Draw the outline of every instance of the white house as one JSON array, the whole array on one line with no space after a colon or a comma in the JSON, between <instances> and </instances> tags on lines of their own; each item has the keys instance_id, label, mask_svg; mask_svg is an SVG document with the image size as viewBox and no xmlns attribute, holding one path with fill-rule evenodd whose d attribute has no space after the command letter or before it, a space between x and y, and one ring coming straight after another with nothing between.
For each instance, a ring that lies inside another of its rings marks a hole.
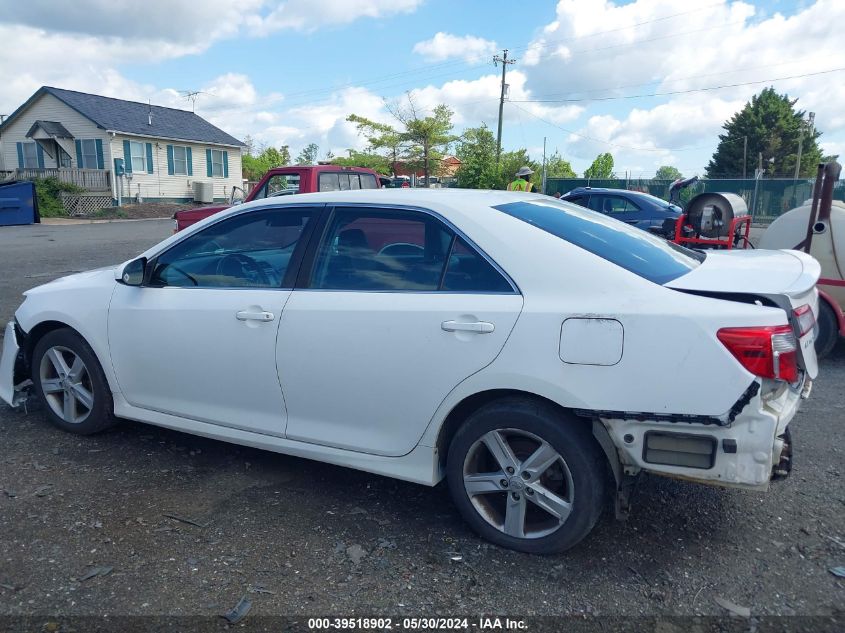
<instances>
[{"instance_id":1,"label":"white house","mask_svg":"<svg viewBox=\"0 0 845 633\"><path fill-rule=\"evenodd\" d=\"M123 198L157 201L187 202L194 199L194 181L212 182L215 201L228 198L233 186L243 186L241 154L244 144L192 112L44 86L8 117L0 127L0 170L25 178L55 176L94 191L108 191L115 202L120 192Z\"/></svg>"}]
</instances>

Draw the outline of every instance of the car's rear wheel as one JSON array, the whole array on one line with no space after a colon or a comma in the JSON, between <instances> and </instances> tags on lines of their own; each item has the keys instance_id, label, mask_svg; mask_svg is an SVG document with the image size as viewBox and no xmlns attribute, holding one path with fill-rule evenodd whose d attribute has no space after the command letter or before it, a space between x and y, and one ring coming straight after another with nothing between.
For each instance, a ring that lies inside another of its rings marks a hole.
<instances>
[{"instance_id":1,"label":"car's rear wheel","mask_svg":"<svg viewBox=\"0 0 845 633\"><path fill-rule=\"evenodd\" d=\"M819 303L819 313L817 321L817 329L815 343L816 354L820 358L827 356L833 349L839 337L838 325L838 321L833 309L826 301L820 298Z\"/></svg>"},{"instance_id":2,"label":"car's rear wheel","mask_svg":"<svg viewBox=\"0 0 845 633\"><path fill-rule=\"evenodd\" d=\"M545 554L563 551L579 543L595 525L604 506L606 474L604 457L586 425L548 404L527 399L508 399L489 404L474 413L456 433L450 445L447 463L448 484L455 503L466 521L483 537L499 545L525 552Z\"/></svg>"},{"instance_id":3,"label":"car's rear wheel","mask_svg":"<svg viewBox=\"0 0 845 633\"><path fill-rule=\"evenodd\" d=\"M34 349L32 359L32 379L35 391L44 406L48 419L57 427L76 434L87 435L101 431L113 424L113 404L110 391L101 367L93 351L84 339L70 329L52 330L38 341Z\"/></svg>"}]
</instances>

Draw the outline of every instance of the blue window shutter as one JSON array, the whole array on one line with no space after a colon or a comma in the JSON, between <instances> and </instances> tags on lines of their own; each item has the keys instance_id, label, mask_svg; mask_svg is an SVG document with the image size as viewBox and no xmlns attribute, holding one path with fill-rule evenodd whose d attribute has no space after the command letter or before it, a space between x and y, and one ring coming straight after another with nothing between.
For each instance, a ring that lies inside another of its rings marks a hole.
<instances>
[{"instance_id":1,"label":"blue window shutter","mask_svg":"<svg viewBox=\"0 0 845 633\"><path fill-rule=\"evenodd\" d=\"M24 168L24 162L23 153L22 142L17 142L16 144L18 163L18 168Z\"/></svg>"},{"instance_id":2,"label":"blue window shutter","mask_svg":"<svg viewBox=\"0 0 845 633\"><path fill-rule=\"evenodd\" d=\"M36 143L37 157L37 164L39 169L44 169L44 157L42 148L40 144Z\"/></svg>"},{"instance_id":3,"label":"blue window shutter","mask_svg":"<svg viewBox=\"0 0 845 633\"><path fill-rule=\"evenodd\" d=\"M225 178L228 178L229 173L228 164L228 153L227 151L223 151L223 174Z\"/></svg>"},{"instance_id":4,"label":"blue window shutter","mask_svg":"<svg viewBox=\"0 0 845 633\"><path fill-rule=\"evenodd\" d=\"M77 139L75 140L76 158L77 168L83 168L83 161L81 141Z\"/></svg>"},{"instance_id":5,"label":"blue window shutter","mask_svg":"<svg viewBox=\"0 0 845 633\"><path fill-rule=\"evenodd\" d=\"M152 174L153 172L153 162L152 143L146 143L146 151L147 173Z\"/></svg>"},{"instance_id":6,"label":"blue window shutter","mask_svg":"<svg viewBox=\"0 0 845 633\"><path fill-rule=\"evenodd\" d=\"M104 164L103 145L101 139L95 139L97 166L98 169L104 169Z\"/></svg>"},{"instance_id":7,"label":"blue window shutter","mask_svg":"<svg viewBox=\"0 0 845 633\"><path fill-rule=\"evenodd\" d=\"M166 147L167 159L167 171L168 175L174 175L175 171L174 166L174 151L172 145L168 144Z\"/></svg>"},{"instance_id":8,"label":"blue window shutter","mask_svg":"<svg viewBox=\"0 0 845 633\"><path fill-rule=\"evenodd\" d=\"M213 173L212 164L212 149L206 149L207 172L207 177L212 177Z\"/></svg>"},{"instance_id":9,"label":"blue window shutter","mask_svg":"<svg viewBox=\"0 0 845 633\"><path fill-rule=\"evenodd\" d=\"M127 173L132 173L131 149L130 145L130 141L124 139L123 143L124 157L124 171Z\"/></svg>"},{"instance_id":10,"label":"blue window shutter","mask_svg":"<svg viewBox=\"0 0 845 633\"><path fill-rule=\"evenodd\" d=\"M186 150L187 174L189 176L193 176L192 161L192 151L190 147L187 147Z\"/></svg>"}]
</instances>

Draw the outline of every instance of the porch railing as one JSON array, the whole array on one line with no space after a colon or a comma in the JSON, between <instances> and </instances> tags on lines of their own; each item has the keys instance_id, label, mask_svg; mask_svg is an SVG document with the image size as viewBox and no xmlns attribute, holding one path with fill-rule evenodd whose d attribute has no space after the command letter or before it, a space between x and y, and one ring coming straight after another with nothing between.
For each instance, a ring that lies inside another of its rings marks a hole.
<instances>
[{"instance_id":1,"label":"porch railing","mask_svg":"<svg viewBox=\"0 0 845 633\"><path fill-rule=\"evenodd\" d=\"M109 170L70 168L19 168L3 174L7 177L19 180L29 180L39 178L56 178L63 182L73 184L90 191L111 191L111 178Z\"/></svg>"}]
</instances>

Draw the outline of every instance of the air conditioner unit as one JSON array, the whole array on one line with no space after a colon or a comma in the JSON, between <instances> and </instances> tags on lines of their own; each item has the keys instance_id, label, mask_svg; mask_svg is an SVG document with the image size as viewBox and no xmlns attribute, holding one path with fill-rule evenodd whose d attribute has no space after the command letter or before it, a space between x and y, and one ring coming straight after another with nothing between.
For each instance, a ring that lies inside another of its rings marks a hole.
<instances>
[{"instance_id":1,"label":"air conditioner unit","mask_svg":"<svg viewBox=\"0 0 845 633\"><path fill-rule=\"evenodd\" d=\"M193 183L193 198L195 202L206 203L211 203L214 201L213 182L209 181L199 181L195 180Z\"/></svg>"}]
</instances>

